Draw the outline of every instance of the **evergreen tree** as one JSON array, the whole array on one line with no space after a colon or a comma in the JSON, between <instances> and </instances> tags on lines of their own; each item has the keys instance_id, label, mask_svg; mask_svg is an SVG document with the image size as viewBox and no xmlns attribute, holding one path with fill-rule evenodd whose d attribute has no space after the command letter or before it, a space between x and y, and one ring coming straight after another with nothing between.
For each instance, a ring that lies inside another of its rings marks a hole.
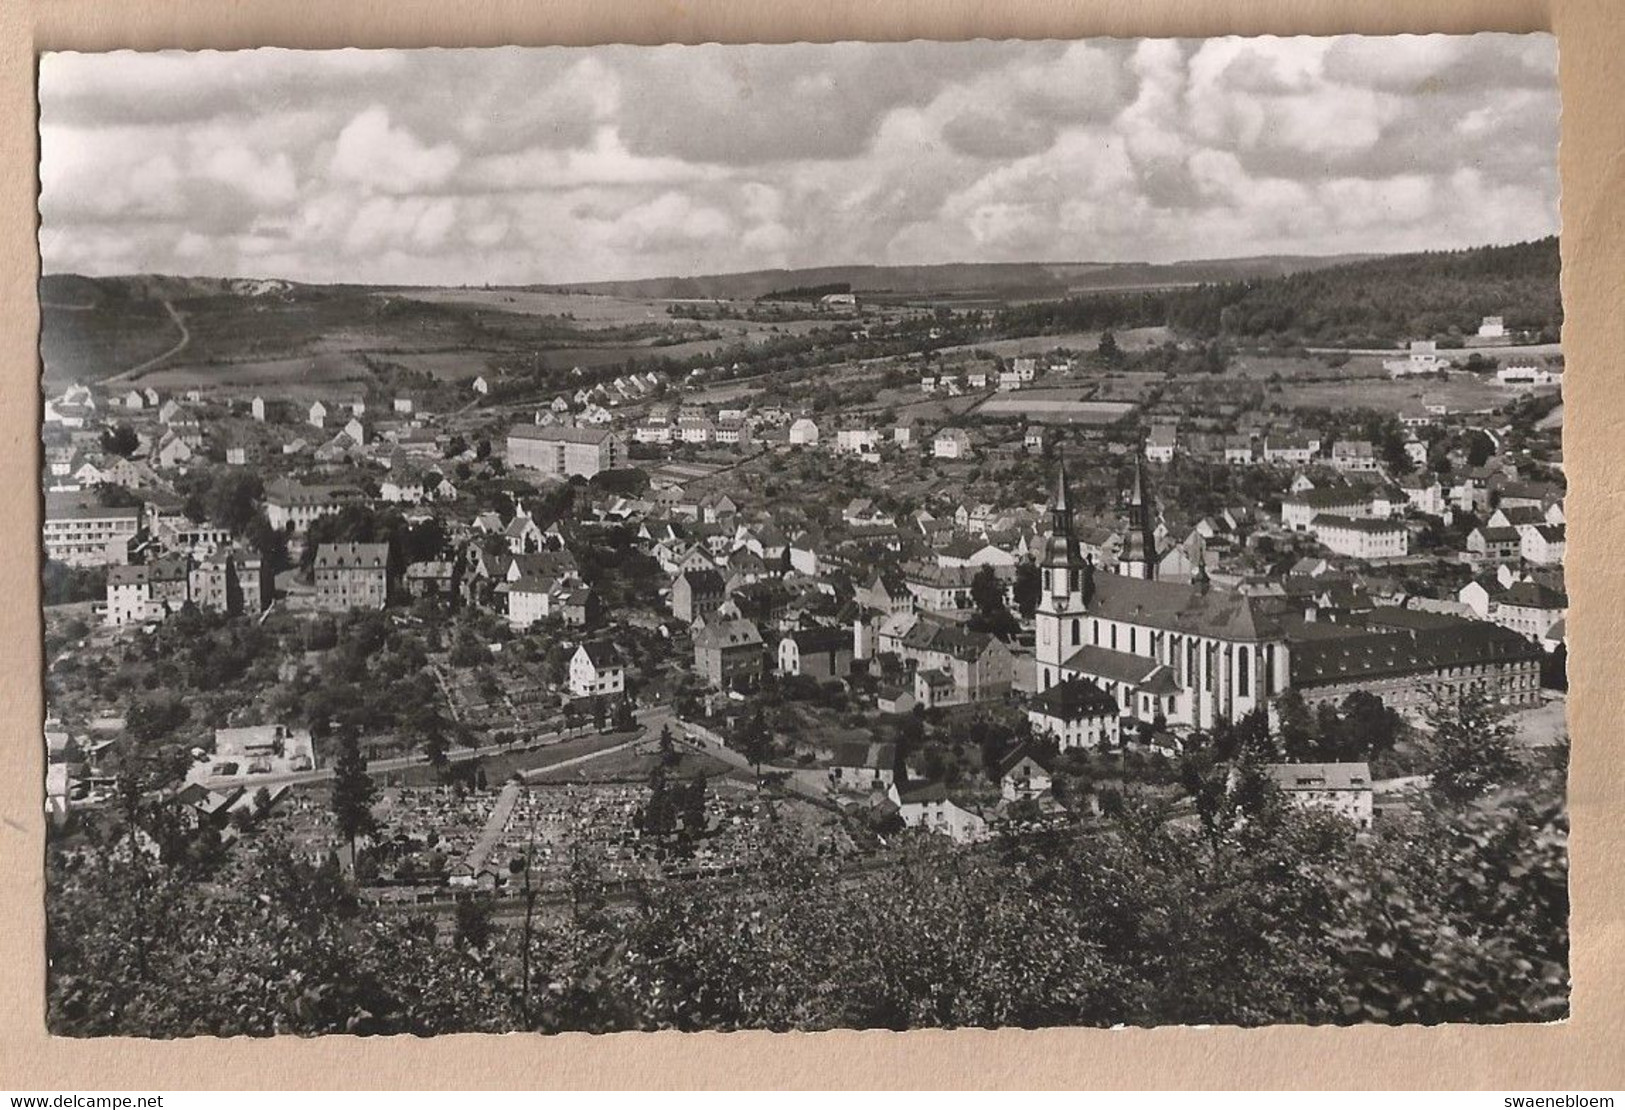
<instances>
[{"instance_id":1,"label":"evergreen tree","mask_svg":"<svg viewBox=\"0 0 1625 1110\"><path fill-rule=\"evenodd\" d=\"M741 739L741 751L753 766L760 786L761 766L771 753L771 734L762 711L759 707L746 722Z\"/></svg>"},{"instance_id":2,"label":"evergreen tree","mask_svg":"<svg viewBox=\"0 0 1625 1110\"><path fill-rule=\"evenodd\" d=\"M371 810L377 787L367 772L367 761L360 751L358 737L353 728L345 728L340 735L340 750L334 769L332 805L339 833L349 844L352 869L357 865L357 839L374 832L377 826Z\"/></svg>"},{"instance_id":3,"label":"evergreen tree","mask_svg":"<svg viewBox=\"0 0 1625 1110\"><path fill-rule=\"evenodd\" d=\"M1041 571L1035 563L1023 562L1017 566L1013 590L1013 596L1019 612L1024 619L1030 619L1034 616L1041 597Z\"/></svg>"}]
</instances>

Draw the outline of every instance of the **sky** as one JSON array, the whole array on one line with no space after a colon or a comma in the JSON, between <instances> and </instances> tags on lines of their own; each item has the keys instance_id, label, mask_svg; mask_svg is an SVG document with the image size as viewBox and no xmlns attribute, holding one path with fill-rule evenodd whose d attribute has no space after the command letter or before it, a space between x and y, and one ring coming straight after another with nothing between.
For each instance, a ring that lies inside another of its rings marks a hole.
<instances>
[{"instance_id":1,"label":"sky","mask_svg":"<svg viewBox=\"0 0 1625 1110\"><path fill-rule=\"evenodd\" d=\"M1556 42L1549 35L716 46L47 54L39 61L41 254L45 271L100 275L142 272L378 283L477 284L557 283L821 265L1015 261L1140 261L1453 248L1542 237L1558 230Z\"/></svg>"}]
</instances>

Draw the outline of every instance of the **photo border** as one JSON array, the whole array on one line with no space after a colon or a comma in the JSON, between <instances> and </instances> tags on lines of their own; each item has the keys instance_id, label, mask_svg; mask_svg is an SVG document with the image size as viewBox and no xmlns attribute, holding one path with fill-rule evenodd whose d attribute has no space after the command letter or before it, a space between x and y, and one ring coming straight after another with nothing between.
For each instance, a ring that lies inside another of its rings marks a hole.
<instances>
[{"instance_id":1,"label":"photo border","mask_svg":"<svg viewBox=\"0 0 1625 1110\"><path fill-rule=\"evenodd\" d=\"M426 1088L1348 1088L1558 1090L1625 1086L1625 897L1620 882L1625 850L1625 769L1619 735L1625 700L1615 661L1625 657L1625 611L1608 616L1625 594L1625 562L1608 558L1616 543L1625 546L1625 462L1614 427L1625 426L1625 389L1605 384L1625 349L1620 290L1625 288L1625 74L1625 18L1610 0L1438 0L1242 2L1145 0L1112 3L940 0L803 4L563 0L270 1L225 7L214 0L15 0L0 7L0 88L4 94L0 298L6 389L0 392L0 441L17 480L0 487L0 583L13 602L0 618L0 698L6 758L17 771L0 778L0 1088L48 1090ZM1571 767L1572 1017L1546 1026L1180 1028L1101 1030L653 1034L142 1040L50 1038L44 1028L39 461L36 53L49 49L447 46L869 40L1537 31L1557 32L1560 62L1565 389L1578 408L1566 417L1573 757Z\"/></svg>"}]
</instances>

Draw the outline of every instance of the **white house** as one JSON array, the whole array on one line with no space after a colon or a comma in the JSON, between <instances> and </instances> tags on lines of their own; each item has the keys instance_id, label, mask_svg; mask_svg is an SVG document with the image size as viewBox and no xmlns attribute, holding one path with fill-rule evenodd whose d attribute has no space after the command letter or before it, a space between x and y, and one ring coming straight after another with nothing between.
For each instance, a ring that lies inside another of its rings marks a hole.
<instances>
[{"instance_id":1,"label":"white house","mask_svg":"<svg viewBox=\"0 0 1625 1110\"><path fill-rule=\"evenodd\" d=\"M1362 762L1342 763L1291 763L1266 765L1265 771L1291 804L1306 809L1318 809L1345 817L1362 829L1370 828L1373 819L1374 797L1369 765Z\"/></svg>"},{"instance_id":2,"label":"white house","mask_svg":"<svg viewBox=\"0 0 1625 1110\"><path fill-rule=\"evenodd\" d=\"M1027 712L1035 735L1048 735L1063 750L1073 748L1116 748L1120 742L1121 709L1116 699L1088 678L1076 677L1051 686L1033 698Z\"/></svg>"},{"instance_id":3,"label":"white house","mask_svg":"<svg viewBox=\"0 0 1625 1110\"><path fill-rule=\"evenodd\" d=\"M1384 361L1384 367L1395 378L1409 374L1436 372L1447 364L1438 354L1436 342L1431 340L1415 340L1410 343L1408 357L1404 359Z\"/></svg>"},{"instance_id":4,"label":"white house","mask_svg":"<svg viewBox=\"0 0 1625 1110\"><path fill-rule=\"evenodd\" d=\"M984 839L987 834L986 822L981 816L958 805L949 798L945 786L940 783L900 786L894 781L888 789L888 797L898 807L899 815L907 828L918 828L948 836L958 843L969 843Z\"/></svg>"},{"instance_id":5,"label":"white house","mask_svg":"<svg viewBox=\"0 0 1625 1110\"><path fill-rule=\"evenodd\" d=\"M621 694L625 689L624 665L617 648L606 642L580 644L571 659L569 673L569 687L572 694L579 698Z\"/></svg>"},{"instance_id":6,"label":"white house","mask_svg":"<svg viewBox=\"0 0 1625 1110\"><path fill-rule=\"evenodd\" d=\"M962 459L970 457L972 450L970 435L962 428L948 428L941 431L934 437L932 447L934 457L949 459Z\"/></svg>"},{"instance_id":7,"label":"white house","mask_svg":"<svg viewBox=\"0 0 1625 1110\"><path fill-rule=\"evenodd\" d=\"M790 444L795 445L816 445L819 441L819 430L817 424L809 418L803 416L791 423L788 434Z\"/></svg>"},{"instance_id":8,"label":"white house","mask_svg":"<svg viewBox=\"0 0 1625 1110\"><path fill-rule=\"evenodd\" d=\"M1561 565L1566 551L1566 526L1559 524L1547 524L1520 531L1520 555L1528 562L1536 565L1549 566Z\"/></svg>"},{"instance_id":9,"label":"white house","mask_svg":"<svg viewBox=\"0 0 1625 1110\"><path fill-rule=\"evenodd\" d=\"M837 431L836 452L863 455L877 453L879 446L879 432L870 428L844 428Z\"/></svg>"},{"instance_id":10,"label":"white house","mask_svg":"<svg viewBox=\"0 0 1625 1110\"><path fill-rule=\"evenodd\" d=\"M319 400L315 400L308 409L307 422L318 429L324 429L328 411L327 406Z\"/></svg>"}]
</instances>

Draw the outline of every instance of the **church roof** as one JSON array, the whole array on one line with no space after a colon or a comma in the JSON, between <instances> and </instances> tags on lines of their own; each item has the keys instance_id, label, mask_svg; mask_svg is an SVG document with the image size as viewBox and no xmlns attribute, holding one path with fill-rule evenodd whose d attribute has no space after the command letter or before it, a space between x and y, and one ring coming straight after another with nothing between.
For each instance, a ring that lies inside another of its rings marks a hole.
<instances>
[{"instance_id":1,"label":"church roof","mask_svg":"<svg viewBox=\"0 0 1625 1110\"><path fill-rule=\"evenodd\" d=\"M1224 587L1141 579L1104 572L1095 574L1095 595L1089 610L1092 615L1167 631L1219 639L1256 641L1279 638L1283 633L1283 619L1295 609L1278 597L1247 595Z\"/></svg>"}]
</instances>

